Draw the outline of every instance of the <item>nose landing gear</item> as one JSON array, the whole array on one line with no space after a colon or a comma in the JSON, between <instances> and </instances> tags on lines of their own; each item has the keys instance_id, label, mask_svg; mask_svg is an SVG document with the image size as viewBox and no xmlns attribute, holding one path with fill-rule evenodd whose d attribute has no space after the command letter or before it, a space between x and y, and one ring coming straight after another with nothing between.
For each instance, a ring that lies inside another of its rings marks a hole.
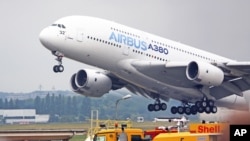
<instances>
[{"instance_id":1,"label":"nose landing gear","mask_svg":"<svg viewBox=\"0 0 250 141\"><path fill-rule=\"evenodd\" d=\"M57 51L52 51L52 54L56 56L58 58L54 59L58 62L58 65L54 65L53 70L55 73L59 72L63 72L64 70L64 66L62 64L62 58L65 56L63 54Z\"/></svg>"}]
</instances>

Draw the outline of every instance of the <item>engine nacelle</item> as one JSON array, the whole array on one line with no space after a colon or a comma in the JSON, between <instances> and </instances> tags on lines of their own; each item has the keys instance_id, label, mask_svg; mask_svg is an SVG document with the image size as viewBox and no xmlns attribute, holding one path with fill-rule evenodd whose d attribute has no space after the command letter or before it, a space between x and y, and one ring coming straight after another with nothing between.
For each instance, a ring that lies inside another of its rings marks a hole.
<instances>
[{"instance_id":1,"label":"engine nacelle","mask_svg":"<svg viewBox=\"0 0 250 141\"><path fill-rule=\"evenodd\" d=\"M186 75L188 79L195 82L196 83L209 86L216 86L220 85L223 81L224 79L224 75L223 71L219 68L209 63L203 62L197 62L193 61L189 63L186 69Z\"/></svg>"},{"instance_id":2,"label":"engine nacelle","mask_svg":"<svg viewBox=\"0 0 250 141\"><path fill-rule=\"evenodd\" d=\"M94 70L79 70L77 73L73 74L70 81L71 85L71 89L72 88L74 92L87 96L94 97L100 97L107 93L111 90L112 84L112 82L110 78L106 75L101 73Z\"/></svg>"}]
</instances>

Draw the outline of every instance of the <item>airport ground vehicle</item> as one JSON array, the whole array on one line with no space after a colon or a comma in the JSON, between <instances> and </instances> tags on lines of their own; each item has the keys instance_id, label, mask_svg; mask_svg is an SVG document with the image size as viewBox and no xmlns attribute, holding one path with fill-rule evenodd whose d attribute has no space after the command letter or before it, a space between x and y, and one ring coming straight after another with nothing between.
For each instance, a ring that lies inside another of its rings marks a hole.
<instances>
[{"instance_id":1,"label":"airport ground vehicle","mask_svg":"<svg viewBox=\"0 0 250 141\"><path fill-rule=\"evenodd\" d=\"M181 141L192 141L196 140L203 141L213 141L218 140L221 136L224 130L228 129L228 123L217 123L213 122L213 123L204 121L200 123L189 123L189 121L185 127L177 121L176 126L161 126L165 124L161 122L160 126L154 126L154 128L141 128L137 126L137 128L132 127L132 122L129 120L124 121L112 120L104 120L106 121L98 120L92 120L95 118L91 118L91 127L88 134L89 138L84 141L172 141L176 140ZM122 140L121 137L122 131L127 135L126 139ZM93 116L95 112L93 112L91 117L95 117ZM141 123L146 125L148 123ZM98 112L95 113L98 115ZM95 125L95 127L92 126Z\"/></svg>"},{"instance_id":2,"label":"airport ground vehicle","mask_svg":"<svg viewBox=\"0 0 250 141\"><path fill-rule=\"evenodd\" d=\"M152 130L148 132L141 129L137 129L129 128L124 130L124 131L127 135L127 139L124 140L128 141L193 141L197 140L202 141L214 141L219 139L221 134L222 133L201 133L181 132L166 132L162 130ZM93 141L123 141L123 139L120 138L121 132L122 134L122 129L106 129L108 130L103 130L96 133L93 139ZM151 137L147 136L149 135L153 135Z\"/></svg>"},{"instance_id":3,"label":"airport ground vehicle","mask_svg":"<svg viewBox=\"0 0 250 141\"><path fill-rule=\"evenodd\" d=\"M114 128L116 129L110 129L102 130L95 134L94 139L93 137L93 141L116 141L123 140L121 135L122 133L122 129L118 128ZM128 128L123 130L125 131L124 132L127 136L127 141L139 141L144 140L144 131L142 129L138 129Z\"/></svg>"},{"instance_id":4,"label":"airport ground vehicle","mask_svg":"<svg viewBox=\"0 0 250 141\"><path fill-rule=\"evenodd\" d=\"M221 134L220 133L216 133L212 134L204 133L195 134L188 132L181 132L177 133L166 133L157 135L153 140L154 141L215 141L219 140Z\"/></svg>"},{"instance_id":5,"label":"airport ground vehicle","mask_svg":"<svg viewBox=\"0 0 250 141\"><path fill-rule=\"evenodd\" d=\"M228 129L228 124L226 123L190 123L189 126L189 131L185 132L171 133L163 133L159 134L153 138L153 141L215 141L220 140L221 136L226 129Z\"/></svg>"},{"instance_id":6,"label":"airport ground vehicle","mask_svg":"<svg viewBox=\"0 0 250 141\"><path fill-rule=\"evenodd\" d=\"M162 129L156 128L152 130L145 130L144 133L144 138L148 139L153 140L155 136L159 135L157 134L166 133L177 133L177 130Z\"/></svg>"},{"instance_id":7,"label":"airport ground vehicle","mask_svg":"<svg viewBox=\"0 0 250 141\"><path fill-rule=\"evenodd\" d=\"M126 140L125 141L175 141L192 141L196 140L203 141L212 141L219 140L222 134L222 132L225 128L226 124L216 123L207 123L203 124L199 123L194 123L190 125L190 131L184 132L180 132L161 129L145 130L145 131L141 129L137 128L126 128L125 127L124 132L127 136ZM94 137L93 141L123 141L120 136L123 131L122 129L117 127L118 128L110 129L103 129L97 132L96 133Z\"/></svg>"}]
</instances>

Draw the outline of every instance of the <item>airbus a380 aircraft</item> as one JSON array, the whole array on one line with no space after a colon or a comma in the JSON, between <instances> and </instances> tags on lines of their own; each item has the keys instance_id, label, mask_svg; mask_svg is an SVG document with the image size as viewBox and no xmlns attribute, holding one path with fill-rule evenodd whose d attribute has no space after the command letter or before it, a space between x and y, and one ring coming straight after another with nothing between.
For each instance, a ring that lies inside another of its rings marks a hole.
<instances>
[{"instance_id":1,"label":"airbus a380 aircraft","mask_svg":"<svg viewBox=\"0 0 250 141\"><path fill-rule=\"evenodd\" d=\"M223 106L236 109L247 110L249 107L249 102L244 98L243 92L250 89L250 62L239 62L207 52L176 42L135 29L119 24L115 22L97 18L84 16L70 16L59 19L50 26L42 30L39 37L42 44L56 56L59 64L54 66L53 70L56 72L61 72L65 69L62 64L62 58L65 57L87 64L101 68L101 70L83 69L72 75L70 82L74 92L87 96L94 97L100 97L112 90L116 90L125 87L131 92L155 99L155 103L148 105L148 110L152 111L167 110L167 105L162 101L167 101L171 98L181 101L183 105L170 107L173 114L177 113L182 114L213 113L217 113L217 106Z\"/></svg>"}]
</instances>

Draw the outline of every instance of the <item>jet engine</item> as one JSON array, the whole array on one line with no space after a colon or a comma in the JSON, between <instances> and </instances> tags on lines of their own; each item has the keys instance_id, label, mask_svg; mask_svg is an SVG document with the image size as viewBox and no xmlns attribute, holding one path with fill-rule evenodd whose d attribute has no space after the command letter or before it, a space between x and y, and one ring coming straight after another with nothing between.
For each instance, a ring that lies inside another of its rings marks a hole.
<instances>
[{"instance_id":1,"label":"jet engine","mask_svg":"<svg viewBox=\"0 0 250 141\"><path fill-rule=\"evenodd\" d=\"M110 78L106 75L95 70L79 70L77 73L73 74L70 81L71 87L72 88L74 92L87 96L94 97L100 97L107 93L111 90L112 84L112 82Z\"/></svg>"},{"instance_id":2,"label":"jet engine","mask_svg":"<svg viewBox=\"0 0 250 141\"><path fill-rule=\"evenodd\" d=\"M188 79L195 82L195 83L210 86L216 86L220 85L223 81L224 79L224 75L223 71L219 68L209 63L203 62L197 62L193 61L189 63L186 69L186 75Z\"/></svg>"}]
</instances>

